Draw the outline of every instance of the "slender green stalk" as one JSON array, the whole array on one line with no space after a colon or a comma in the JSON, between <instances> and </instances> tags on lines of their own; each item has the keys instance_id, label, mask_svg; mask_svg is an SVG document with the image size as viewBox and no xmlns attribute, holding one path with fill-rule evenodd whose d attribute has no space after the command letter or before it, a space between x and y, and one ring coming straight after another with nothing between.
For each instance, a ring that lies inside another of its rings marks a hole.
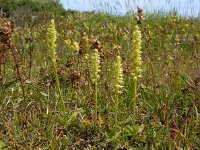
<instances>
[{"instance_id":1,"label":"slender green stalk","mask_svg":"<svg viewBox=\"0 0 200 150\"><path fill-rule=\"evenodd\" d=\"M47 93L47 112L45 113L49 114L49 93L50 95L49 90L49 81L47 81L47 88L48 86Z\"/></svg>"},{"instance_id":2,"label":"slender green stalk","mask_svg":"<svg viewBox=\"0 0 200 150\"><path fill-rule=\"evenodd\" d=\"M137 92L137 80L134 80L133 83L133 126L135 126L136 118L136 106Z\"/></svg>"},{"instance_id":3,"label":"slender green stalk","mask_svg":"<svg viewBox=\"0 0 200 150\"><path fill-rule=\"evenodd\" d=\"M60 99L61 106L62 112L63 117L65 118L66 117L65 113L66 111L65 110L65 106L63 97L62 92L60 87L60 83L58 78L57 69L56 65L54 63L53 68L56 80L56 82L57 86Z\"/></svg>"},{"instance_id":4,"label":"slender green stalk","mask_svg":"<svg viewBox=\"0 0 200 150\"><path fill-rule=\"evenodd\" d=\"M95 84L95 122L94 120L95 126L95 130L97 130L98 118L98 100L97 96L98 98L97 85L98 85L96 81Z\"/></svg>"},{"instance_id":5,"label":"slender green stalk","mask_svg":"<svg viewBox=\"0 0 200 150\"><path fill-rule=\"evenodd\" d=\"M115 108L115 131L117 131L118 121L118 114L119 100L119 93L116 94Z\"/></svg>"}]
</instances>

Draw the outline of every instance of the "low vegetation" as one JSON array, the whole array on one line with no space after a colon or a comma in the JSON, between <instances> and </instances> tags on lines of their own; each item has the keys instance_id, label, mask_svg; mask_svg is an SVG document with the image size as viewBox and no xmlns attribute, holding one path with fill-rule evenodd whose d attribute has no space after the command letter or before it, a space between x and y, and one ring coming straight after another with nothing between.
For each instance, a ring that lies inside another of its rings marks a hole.
<instances>
[{"instance_id":1,"label":"low vegetation","mask_svg":"<svg viewBox=\"0 0 200 150\"><path fill-rule=\"evenodd\" d=\"M191 149L195 150L200 148L200 51L200 18L189 18L178 16L174 13L165 15L154 14L148 15L140 22L135 19L135 15L123 16L112 16L102 13L84 13L76 12L65 15L43 16L39 13L32 14L26 18L18 18L8 19L5 15L1 15L0 24L0 114L0 149Z\"/></svg>"}]
</instances>

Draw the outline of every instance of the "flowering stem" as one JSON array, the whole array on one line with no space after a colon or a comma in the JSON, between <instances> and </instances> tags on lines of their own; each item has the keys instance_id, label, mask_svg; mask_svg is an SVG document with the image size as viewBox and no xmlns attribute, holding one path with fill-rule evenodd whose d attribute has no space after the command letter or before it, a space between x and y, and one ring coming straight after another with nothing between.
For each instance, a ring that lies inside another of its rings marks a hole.
<instances>
[{"instance_id":1,"label":"flowering stem","mask_svg":"<svg viewBox=\"0 0 200 150\"><path fill-rule=\"evenodd\" d=\"M123 70L121 62L121 57L119 56L117 56L115 64L115 73L113 74L115 74L114 78L115 76L114 82L115 80L115 90L116 94L115 105L115 132L117 132L118 122L118 114L119 100L119 96L122 92L123 84Z\"/></svg>"},{"instance_id":2,"label":"flowering stem","mask_svg":"<svg viewBox=\"0 0 200 150\"><path fill-rule=\"evenodd\" d=\"M141 31L140 31L138 26L136 24L135 29L135 31L133 33L133 49L132 53L133 67L133 73L132 71L133 75L133 126L135 126L136 120L136 106L137 90L137 81L140 76L141 78L141 70L142 72L141 67L142 63L141 54L142 53L141 49L141 45L142 39L141 41L142 36L141 35Z\"/></svg>"},{"instance_id":3,"label":"flowering stem","mask_svg":"<svg viewBox=\"0 0 200 150\"><path fill-rule=\"evenodd\" d=\"M118 112L119 98L119 93L116 94L115 108L115 131L117 131L118 121Z\"/></svg>"},{"instance_id":4,"label":"flowering stem","mask_svg":"<svg viewBox=\"0 0 200 150\"><path fill-rule=\"evenodd\" d=\"M58 77L56 64L52 61L53 65L53 68L55 75L56 82L59 94L60 100L61 100L62 114L65 119L66 114L65 116L65 106L63 97L62 92L60 87L60 83Z\"/></svg>"},{"instance_id":5,"label":"flowering stem","mask_svg":"<svg viewBox=\"0 0 200 150\"><path fill-rule=\"evenodd\" d=\"M135 126L136 118L136 103L137 89L137 79L134 79L133 84L133 126Z\"/></svg>"},{"instance_id":6,"label":"flowering stem","mask_svg":"<svg viewBox=\"0 0 200 150\"><path fill-rule=\"evenodd\" d=\"M97 92L97 81L95 81L95 123L94 121L95 125L95 132L97 128L98 114L98 106L97 95L98 97Z\"/></svg>"},{"instance_id":7,"label":"flowering stem","mask_svg":"<svg viewBox=\"0 0 200 150\"><path fill-rule=\"evenodd\" d=\"M91 73L92 81L94 84L94 94L95 106L94 110L95 108L94 112L95 110L95 114L94 117L95 115L94 123L95 133L97 128L98 114L98 101L97 96L98 98L97 87L97 82L99 77L98 72L100 72L100 64L99 66L100 62L100 57L97 49L95 49L93 54L91 58Z\"/></svg>"},{"instance_id":8,"label":"flowering stem","mask_svg":"<svg viewBox=\"0 0 200 150\"><path fill-rule=\"evenodd\" d=\"M61 90L59 81L57 72L56 61L56 44L57 32L55 26L55 25L53 18L50 23L50 25L48 29L47 36L48 34L48 47L50 51L50 56L52 63L53 70L55 75L56 82L59 94L61 106L61 110L62 108L61 112L64 118L65 118L65 106Z\"/></svg>"}]
</instances>

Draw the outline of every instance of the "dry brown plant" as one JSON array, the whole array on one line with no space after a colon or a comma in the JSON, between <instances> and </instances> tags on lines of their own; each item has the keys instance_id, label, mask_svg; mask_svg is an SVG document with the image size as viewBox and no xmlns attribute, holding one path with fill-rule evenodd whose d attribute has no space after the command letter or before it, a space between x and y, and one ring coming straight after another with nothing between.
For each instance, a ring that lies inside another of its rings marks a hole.
<instances>
[{"instance_id":1,"label":"dry brown plant","mask_svg":"<svg viewBox=\"0 0 200 150\"><path fill-rule=\"evenodd\" d=\"M22 55L17 49L12 41L12 35L14 34L16 27L15 21L7 18L1 17L0 20L0 82L1 80L4 85L5 79L6 69L5 65L9 59L8 59L9 57L13 58L14 62L15 74L16 78L20 83L23 93L23 97L25 97L24 88L23 89L24 84L23 84L26 79L25 66L23 62Z\"/></svg>"}]
</instances>

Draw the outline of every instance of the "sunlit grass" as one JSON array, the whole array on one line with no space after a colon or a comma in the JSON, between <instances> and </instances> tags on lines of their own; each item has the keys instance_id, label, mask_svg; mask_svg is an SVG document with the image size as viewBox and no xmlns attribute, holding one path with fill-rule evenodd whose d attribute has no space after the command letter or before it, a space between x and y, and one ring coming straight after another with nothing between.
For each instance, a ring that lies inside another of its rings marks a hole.
<instances>
[{"instance_id":1,"label":"sunlit grass","mask_svg":"<svg viewBox=\"0 0 200 150\"><path fill-rule=\"evenodd\" d=\"M199 130L200 132L199 117L200 78L199 74L200 60L200 34L199 19L181 17L174 14L163 15L159 14L146 15L146 20L136 26L137 22L134 16L113 16L102 13L97 14L75 13L68 16L54 17L54 27L50 28L51 20L36 20L40 23L34 25L24 22L25 29L18 27L12 37L13 43L19 51L25 66L18 62L19 68L26 70L28 77L23 80L26 99L25 101L13 68L12 55L8 54L1 66L0 99L0 148L6 145L10 149L80 149L88 148L99 149L135 149L198 149L200 145ZM56 38L49 35L56 28ZM137 49L138 44L141 51L131 52ZM109 22L105 28L105 21ZM48 116L46 111L48 107Z\"/></svg>"}]
</instances>

